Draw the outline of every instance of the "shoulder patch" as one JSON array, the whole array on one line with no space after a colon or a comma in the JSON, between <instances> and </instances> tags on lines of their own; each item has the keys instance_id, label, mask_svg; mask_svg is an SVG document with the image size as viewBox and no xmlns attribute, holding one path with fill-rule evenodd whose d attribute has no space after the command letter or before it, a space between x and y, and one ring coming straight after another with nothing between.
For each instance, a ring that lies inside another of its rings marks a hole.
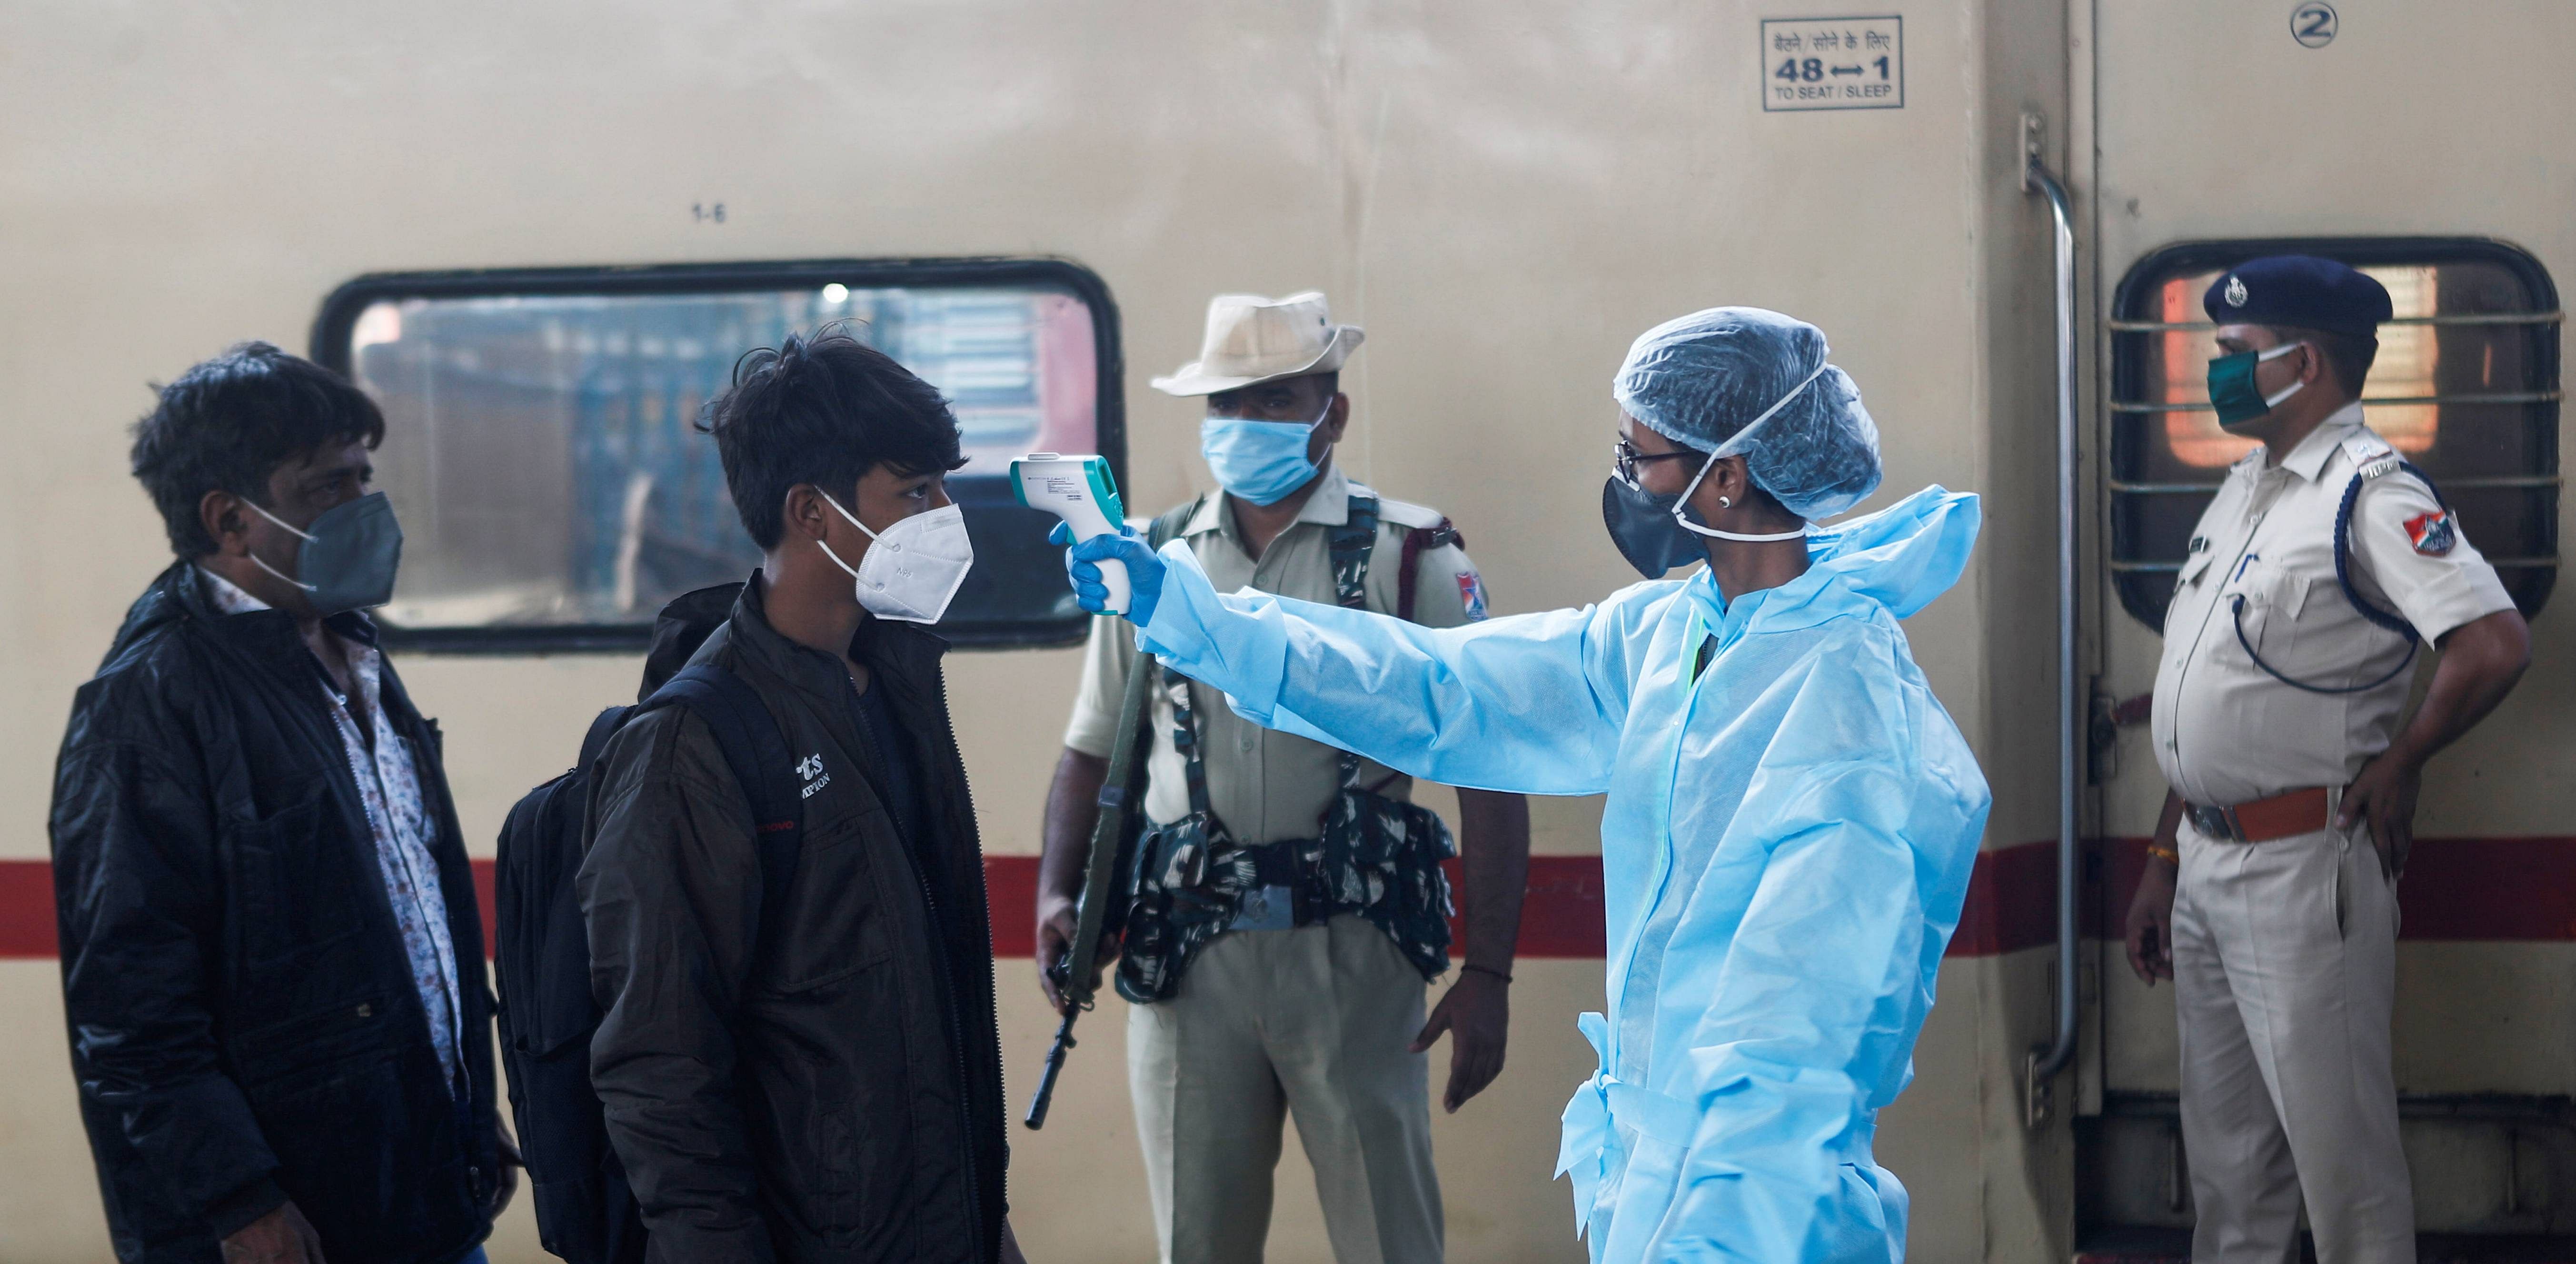
<instances>
[{"instance_id":1,"label":"shoulder patch","mask_svg":"<svg viewBox=\"0 0 2576 1264\"><path fill-rule=\"evenodd\" d=\"M2444 556L2454 549L2458 540L2456 526L2448 508L2438 508L2432 511L2410 516L2403 520L2403 526L2416 552L2428 556Z\"/></svg>"},{"instance_id":2,"label":"shoulder patch","mask_svg":"<svg viewBox=\"0 0 2576 1264\"><path fill-rule=\"evenodd\" d=\"M1488 618L1486 597L1479 574L1473 570L1462 570L1456 574L1455 579L1459 589L1466 620L1470 622L1482 621Z\"/></svg>"}]
</instances>

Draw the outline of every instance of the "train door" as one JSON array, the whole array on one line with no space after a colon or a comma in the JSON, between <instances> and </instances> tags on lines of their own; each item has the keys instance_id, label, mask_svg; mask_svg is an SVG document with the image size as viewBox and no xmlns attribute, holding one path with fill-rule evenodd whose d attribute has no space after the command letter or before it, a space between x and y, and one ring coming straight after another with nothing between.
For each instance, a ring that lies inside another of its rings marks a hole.
<instances>
[{"instance_id":1,"label":"train door","mask_svg":"<svg viewBox=\"0 0 2576 1264\"><path fill-rule=\"evenodd\" d=\"M2576 670L2551 591L2559 567L2559 304L2551 278L2576 275L2567 157L2576 145L2564 51L2576 45L2576 9L2542 0L2469 6L2222 0L2105 0L2094 6L2092 232L2101 362L2093 475L2101 498L2093 777L2100 823L2088 890L2100 917L2099 984L2077 1124L2080 1257L2125 1260L2174 1256L2193 1217L2179 1123L2173 990L2141 986L2123 962L2119 928L2165 788L2145 734L2163 610L2193 522L2242 444L2216 429L2201 378L2211 339L2198 304L2202 287L2238 259L2287 250L2341 257L2384 280L2398 308L2364 395L2372 425L2437 479L2534 624L2535 664L2513 699L2426 772L2414 862L2401 888L2396 1070L2420 1233L2453 1236L2470 1259L2507 1236L2576 1234L2576 927L2568 897L2576 869L2576 785L2565 774Z\"/></svg>"}]
</instances>

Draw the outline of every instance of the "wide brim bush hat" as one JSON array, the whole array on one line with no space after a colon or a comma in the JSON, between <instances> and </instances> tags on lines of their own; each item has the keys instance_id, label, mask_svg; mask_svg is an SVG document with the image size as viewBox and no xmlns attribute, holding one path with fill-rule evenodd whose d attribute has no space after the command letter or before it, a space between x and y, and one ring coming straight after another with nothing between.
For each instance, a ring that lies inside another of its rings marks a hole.
<instances>
[{"instance_id":1,"label":"wide brim bush hat","mask_svg":"<svg viewBox=\"0 0 2576 1264\"><path fill-rule=\"evenodd\" d=\"M1277 380L1338 371L1365 339L1361 326L1332 323L1325 295L1310 291L1276 299L1257 295L1221 295L1210 300L1200 356L1168 376L1151 379L1151 386L1164 393L1185 397L1216 394Z\"/></svg>"}]
</instances>

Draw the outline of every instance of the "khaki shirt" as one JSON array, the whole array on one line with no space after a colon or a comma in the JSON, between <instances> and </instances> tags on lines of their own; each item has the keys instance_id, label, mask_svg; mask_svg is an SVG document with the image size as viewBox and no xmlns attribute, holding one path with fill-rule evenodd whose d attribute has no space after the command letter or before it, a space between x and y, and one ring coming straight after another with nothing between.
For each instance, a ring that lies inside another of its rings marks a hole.
<instances>
[{"instance_id":1,"label":"khaki shirt","mask_svg":"<svg viewBox=\"0 0 2576 1264\"><path fill-rule=\"evenodd\" d=\"M2343 495L2358 471L2394 462L2395 452L2365 425L2358 402L2332 415L2274 468L2260 448L2235 465L2197 526L2167 617L2152 714L2154 751L2169 785L2194 805L2231 806L2297 789L2347 784L2388 743L2411 690L2412 670L2362 692L2320 695L2281 682L2245 651L2248 642L2270 667L2300 681L2345 688L2385 677L2406 658L2408 639L2369 621L2347 599L2335 575L2335 526ZM2420 480L2393 467L2366 480L2352 516L2350 569L2356 587L2377 606L2398 612L2428 644L2464 624L2514 605L2493 570Z\"/></svg>"},{"instance_id":2,"label":"khaki shirt","mask_svg":"<svg viewBox=\"0 0 2576 1264\"><path fill-rule=\"evenodd\" d=\"M1340 752L1319 742L1266 730L1234 714L1220 693L1192 683L1189 687L1192 708L1204 742L1211 807L1239 841L1250 844L1314 837L1340 786ZM1328 550L1331 529L1347 522L1350 494L1375 494L1346 478L1337 467L1330 468L1294 523L1272 543L1257 564L1248 554L1222 495L1207 496L1182 533L1218 592L1247 588L1328 605L1338 602ZM1132 627L1115 617L1102 617L1092 627L1081 685L1064 744L1075 750L1106 759L1114 744L1126 680L1139 656ZM1419 554L1414 621L1430 628L1456 626L1485 616L1481 582L1463 548L1451 544ZM1365 581L1366 607L1381 613L1396 613L1403 542L1408 528L1437 526L1442 517L1434 510L1381 498L1379 534ZM1189 812L1184 762L1172 741L1173 710L1157 682L1145 812L1155 822L1174 822ZM1410 781L1371 761L1362 765L1362 782L1390 796L1406 798Z\"/></svg>"}]
</instances>

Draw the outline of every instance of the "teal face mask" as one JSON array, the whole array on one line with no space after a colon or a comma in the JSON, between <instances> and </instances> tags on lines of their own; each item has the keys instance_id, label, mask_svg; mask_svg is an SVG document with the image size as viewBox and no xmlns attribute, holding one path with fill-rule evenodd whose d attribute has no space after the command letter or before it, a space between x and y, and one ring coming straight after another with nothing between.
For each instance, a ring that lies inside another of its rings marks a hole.
<instances>
[{"instance_id":1,"label":"teal face mask","mask_svg":"<svg viewBox=\"0 0 2576 1264\"><path fill-rule=\"evenodd\" d=\"M1324 419L1320 415L1315 422L1272 422L1238 418L1206 418L1202 424L1202 453L1220 485L1228 492L1254 505L1267 506L1285 498L1316 476L1319 468L1307 455L1313 430Z\"/></svg>"},{"instance_id":2,"label":"teal face mask","mask_svg":"<svg viewBox=\"0 0 2576 1264\"><path fill-rule=\"evenodd\" d=\"M2303 380L2267 397L2255 383L2257 366L2308 344L2293 341L2262 352L2248 351L2214 357L2207 364L2207 379L2210 399L2216 407L2219 426L2231 430L2261 418L2304 387Z\"/></svg>"},{"instance_id":3,"label":"teal face mask","mask_svg":"<svg viewBox=\"0 0 2576 1264\"><path fill-rule=\"evenodd\" d=\"M384 492L374 492L337 505L317 516L306 529L296 529L245 498L250 509L302 540L295 576L285 576L253 553L251 561L275 578L304 590L316 610L324 616L383 605L392 595L403 539L401 530Z\"/></svg>"}]
</instances>

